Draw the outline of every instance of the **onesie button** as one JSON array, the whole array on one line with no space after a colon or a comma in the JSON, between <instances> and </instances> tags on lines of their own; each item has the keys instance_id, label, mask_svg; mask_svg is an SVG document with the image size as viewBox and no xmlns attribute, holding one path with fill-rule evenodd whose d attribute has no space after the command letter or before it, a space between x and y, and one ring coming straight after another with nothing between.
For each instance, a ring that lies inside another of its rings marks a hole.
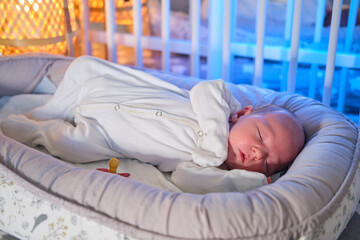
<instances>
[{"instance_id":1,"label":"onesie button","mask_svg":"<svg viewBox=\"0 0 360 240\"><path fill-rule=\"evenodd\" d=\"M120 105L118 104L117 105L116 104L114 108L116 111L120 110Z\"/></svg>"},{"instance_id":2,"label":"onesie button","mask_svg":"<svg viewBox=\"0 0 360 240\"><path fill-rule=\"evenodd\" d=\"M157 111L156 114L156 116L161 117L162 116L162 112L161 111Z\"/></svg>"},{"instance_id":3,"label":"onesie button","mask_svg":"<svg viewBox=\"0 0 360 240\"><path fill-rule=\"evenodd\" d=\"M201 138L202 137L205 135L204 131L200 130L199 129L198 134Z\"/></svg>"}]
</instances>

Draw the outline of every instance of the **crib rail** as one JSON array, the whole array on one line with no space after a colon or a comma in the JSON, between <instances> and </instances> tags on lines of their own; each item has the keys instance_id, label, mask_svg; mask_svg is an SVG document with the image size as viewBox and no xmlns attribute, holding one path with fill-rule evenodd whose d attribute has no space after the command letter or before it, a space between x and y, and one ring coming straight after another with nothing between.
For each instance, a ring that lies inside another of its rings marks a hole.
<instances>
[{"instance_id":1,"label":"crib rail","mask_svg":"<svg viewBox=\"0 0 360 240\"><path fill-rule=\"evenodd\" d=\"M192 76L199 77L199 62L200 56L207 56L207 79L223 78L227 81L232 81L233 63L235 56L254 58L254 70L253 85L262 86L263 72L263 65L265 60L283 61L283 72L286 77L282 80L281 89L291 92L295 92L297 70L299 63L311 64L312 74L309 90L309 96L313 98L316 87L314 77L320 65L326 66L324 84L323 103L329 106L333 87L334 69L339 67L343 69L338 104L338 110L343 112L345 100L347 72L349 68L360 69L360 54L351 52L357 12L359 7L359 0L352 0L349 14L345 47L341 51L337 50L338 33L342 4L342 0L334 0L333 7L329 42L327 51L314 48L300 48L299 43L303 0L288 0L287 5L284 38L285 45L280 46L268 45L264 44L266 22L267 0L257 0L256 35L256 44L252 43L239 42L234 40L234 30L236 26L236 18L237 0L209 0L209 35L207 43L200 43L199 37L200 25L200 12L201 0L190 0L191 34L191 40L178 40L170 38L170 0L161 0L161 14L162 20L161 37L143 36L142 31L141 0L133 0L134 17L133 22L134 29L133 34L116 32L114 0L105 0L106 22L106 32L96 32L89 30L87 0L83 0L84 37L86 44L86 53L91 54L91 41L106 43L109 61L117 62L116 46L121 45L135 48L136 65L143 67L142 49L161 51L162 55L162 70L168 72L170 68L170 53L177 53L190 55L190 72ZM317 17L314 35L314 47L320 41L322 32L326 0L318 0Z\"/></svg>"}]
</instances>

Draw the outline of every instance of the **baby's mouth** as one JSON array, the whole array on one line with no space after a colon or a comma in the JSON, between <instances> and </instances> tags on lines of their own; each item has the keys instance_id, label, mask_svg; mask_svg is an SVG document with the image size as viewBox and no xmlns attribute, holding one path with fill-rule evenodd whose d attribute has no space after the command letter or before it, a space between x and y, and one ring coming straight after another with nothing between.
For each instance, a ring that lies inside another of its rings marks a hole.
<instances>
[{"instance_id":1,"label":"baby's mouth","mask_svg":"<svg viewBox=\"0 0 360 240\"><path fill-rule=\"evenodd\" d=\"M245 156L241 150L239 148L239 153L240 159L242 163L245 163Z\"/></svg>"}]
</instances>

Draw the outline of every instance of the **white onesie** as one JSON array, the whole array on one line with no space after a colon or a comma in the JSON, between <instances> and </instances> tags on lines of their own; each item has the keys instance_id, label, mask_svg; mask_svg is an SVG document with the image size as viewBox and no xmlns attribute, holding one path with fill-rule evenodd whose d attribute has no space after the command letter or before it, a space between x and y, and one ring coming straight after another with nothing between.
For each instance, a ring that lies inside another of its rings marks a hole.
<instances>
[{"instance_id":1,"label":"white onesie","mask_svg":"<svg viewBox=\"0 0 360 240\"><path fill-rule=\"evenodd\" d=\"M28 114L29 118L11 116L0 124L4 134L29 145L43 145L49 152L66 160L78 163L94 161L114 157L130 157L156 166L162 171L174 171L180 162L192 160L201 167L218 166L222 164L227 156L229 126L228 119L231 114L241 109L241 105L232 95L223 80L205 81L200 83L188 91L143 72L93 57L85 56L75 59L69 67L62 81L51 100L46 104L34 110ZM23 133L19 136L20 128Z\"/></svg>"}]
</instances>

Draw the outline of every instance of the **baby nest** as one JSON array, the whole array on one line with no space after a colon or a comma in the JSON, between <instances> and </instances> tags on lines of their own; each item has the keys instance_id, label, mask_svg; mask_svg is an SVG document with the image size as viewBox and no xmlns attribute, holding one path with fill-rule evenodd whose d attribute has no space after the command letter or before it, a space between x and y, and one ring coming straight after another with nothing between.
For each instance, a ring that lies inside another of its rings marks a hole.
<instances>
[{"instance_id":1,"label":"baby nest","mask_svg":"<svg viewBox=\"0 0 360 240\"><path fill-rule=\"evenodd\" d=\"M359 127L342 114L312 99L295 94L280 93L247 85L236 85L228 83L229 88L242 105L251 105L255 107L271 103L285 107L297 115L304 127L306 135L306 145L287 172L274 183L248 192L211 193L202 195L168 191L131 179L100 172L93 169L86 169L71 165L42 152L19 143L1 134L0 165L0 229L19 238L41 239L45 237L105 239L336 239L344 228L352 215L360 198L359 139ZM2 96L29 93L36 89L41 92L52 92L51 87L41 84L46 77L57 86L72 58L49 55L20 55L20 56L0 58L0 80ZM183 88L189 89L197 83L199 79L162 73L154 70L141 69L149 73Z\"/></svg>"}]
</instances>

